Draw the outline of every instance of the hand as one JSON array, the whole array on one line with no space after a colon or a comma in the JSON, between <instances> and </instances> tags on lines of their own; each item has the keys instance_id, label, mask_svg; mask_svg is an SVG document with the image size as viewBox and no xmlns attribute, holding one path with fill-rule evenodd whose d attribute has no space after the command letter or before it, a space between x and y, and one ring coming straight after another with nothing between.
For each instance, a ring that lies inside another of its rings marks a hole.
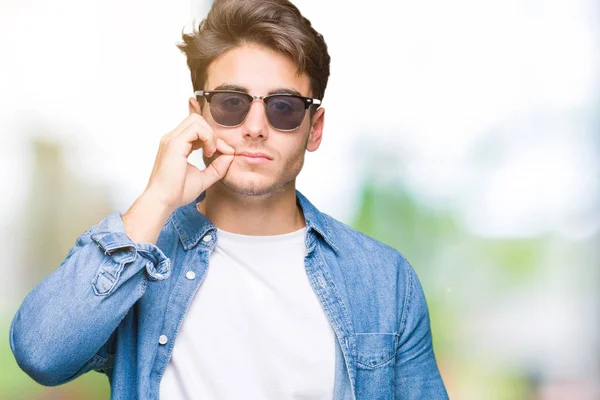
<instances>
[{"instance_id":1,"label":"hand","mask_svg":"<svg viewBox=\"0 0 600 400\"><path fill-rule=\"evenodd\" d=\"M221 139L216 137L212 129L203 117L196 113L192 113L172 131L162 137L152 172L143 196L151 197L155 203L160 205L171 211L192 201L213 184L224 177L234 158L235 149ZM221 154L213 160L207 168L200 170L186 160L192 152L203 147L205 157L212 157L218 150Z\"/></svg>"}]
</instances>

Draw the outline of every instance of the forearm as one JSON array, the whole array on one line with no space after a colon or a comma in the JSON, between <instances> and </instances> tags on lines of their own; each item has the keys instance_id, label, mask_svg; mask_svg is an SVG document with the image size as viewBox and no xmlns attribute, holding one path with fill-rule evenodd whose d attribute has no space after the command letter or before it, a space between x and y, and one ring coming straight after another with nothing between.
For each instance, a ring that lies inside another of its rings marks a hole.
<instances>
[{"instance_id":1,"label":"forearm","mask_svg":"<svg viewBox=\"0 0 600 400\"><path fill-rule=\"evenodd\" d=\"M60 384L77 375L103 346L134 303L143 295L147 279L165 279L170 271L169 261L158 248L150 244L138 244L127 238L120 216L115 213L105 219L91 230L79 237L60 267L37 286L25 299L14 317L10 333L11 348L20 367L39 383L50 385Z\"/></svg>"},{"instance_id":2,"label":"forearm","mask_svg":"<svg viewBox=\"0 0 600 400\"><path fill-rule=\"evenodd\" d=\"M128 237L132 239L134 242L155 244L157 240L162 228L172 211L162 204L148 192L144 192L133 204L122 217L123 223Z\"/></svg>"}]
</instances>

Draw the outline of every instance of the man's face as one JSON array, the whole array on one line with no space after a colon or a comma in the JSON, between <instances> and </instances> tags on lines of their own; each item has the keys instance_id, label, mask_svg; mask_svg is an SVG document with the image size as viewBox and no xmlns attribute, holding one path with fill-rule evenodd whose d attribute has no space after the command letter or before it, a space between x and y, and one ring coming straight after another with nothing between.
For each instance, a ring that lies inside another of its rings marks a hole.
<instances>
[{"instance_id":1,"label":"man's face","mask_svg":"<svg viewBox=\"0 0 600 400\"><path fill-rule=\"evenodd\" d=\"M258 196L292 188L303 165L305 150L315 151L320 144L325 111L319 108L310 122L310 108L305 114L300 126L292 131L280 131L272 127L267 120L264 103L260 100L254 100L251 104L249 112L243 124L236 127L225 127L217 125L211 115L208 103L204 103L200 114L210 125L217 136L236 149L236 152L265 153L270 159L261 162L236 155L226 175L220 182L229 189L243 195ZM207 80L203 90L216 90L234 86L254 96L265 96L276 91L295 91L306 97L312 97L308 74L297 75L297 67L291 59L270 49L256 45L245 45L228 51L211 63L208 69ZM205 165L209 165L212 159L203 156Z\"/></svg>"}]
</instances>

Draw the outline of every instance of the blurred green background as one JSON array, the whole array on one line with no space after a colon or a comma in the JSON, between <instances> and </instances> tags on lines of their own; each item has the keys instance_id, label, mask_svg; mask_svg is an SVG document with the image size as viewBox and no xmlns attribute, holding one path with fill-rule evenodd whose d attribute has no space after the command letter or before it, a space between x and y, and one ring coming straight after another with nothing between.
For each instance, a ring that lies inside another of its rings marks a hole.
<instances>
[{"instance_id":1,"label":"blurred green background","mask_svg":"<svg viewBox=\"0 0 600 400\"><path fill-rule=\"evenodd\" d=\"M324 102L327 118L323 145L316 153L308 155L297 185L321 210L398 249L408 258L421 279L430 309L435 353L451 398L469 400L600 399L599 293L600 185L599 6L594 2L578 1L398 2L325 2L299 0L295 2L327 40L332 57L332 74ZM184 23L205 14L210 2L197 0L162 3L62 0L54 2L8 0L0 5L0 89L0 171L2 178L0 242L8 249L0 262L0 332L5 332L0 345L0 399L108 399L110 394L106 376L93 372L58 388L40 387L19 369L9 348L8 333L11 319L25 295L60 263L80 233L114 210L125 211L146 185L160 137L185 117L191 89L184 59L175 48Z\"/></svg>"}]
</instances>

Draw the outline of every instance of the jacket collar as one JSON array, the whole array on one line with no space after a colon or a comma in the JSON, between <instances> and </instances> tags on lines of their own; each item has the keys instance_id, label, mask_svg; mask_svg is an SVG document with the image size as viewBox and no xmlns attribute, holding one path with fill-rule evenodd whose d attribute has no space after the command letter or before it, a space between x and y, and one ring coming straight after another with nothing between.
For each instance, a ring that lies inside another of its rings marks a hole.
<instances>
[{"instance_id":1,"label":"jacket collar","mask_svg":"<svg viewBox=\"0 0 600 400\"><path fill-rule=\"evenodd\" d=\"M211 223L209 219L198 211L196 206L198 202L202 201L205 195L204 191L197 199L190 203L177 209L172 215L172 221L185 250L189 250L195 247L203 236L210 232L216 232L216 227ZM333 250L338 253L339 249L335 242L335 238L331 232L329 217L318 210L306 197L296 190L297 203L303 211L308 234L312 235L313 231L318 233Z\"/></svg>"}]
</instances>

